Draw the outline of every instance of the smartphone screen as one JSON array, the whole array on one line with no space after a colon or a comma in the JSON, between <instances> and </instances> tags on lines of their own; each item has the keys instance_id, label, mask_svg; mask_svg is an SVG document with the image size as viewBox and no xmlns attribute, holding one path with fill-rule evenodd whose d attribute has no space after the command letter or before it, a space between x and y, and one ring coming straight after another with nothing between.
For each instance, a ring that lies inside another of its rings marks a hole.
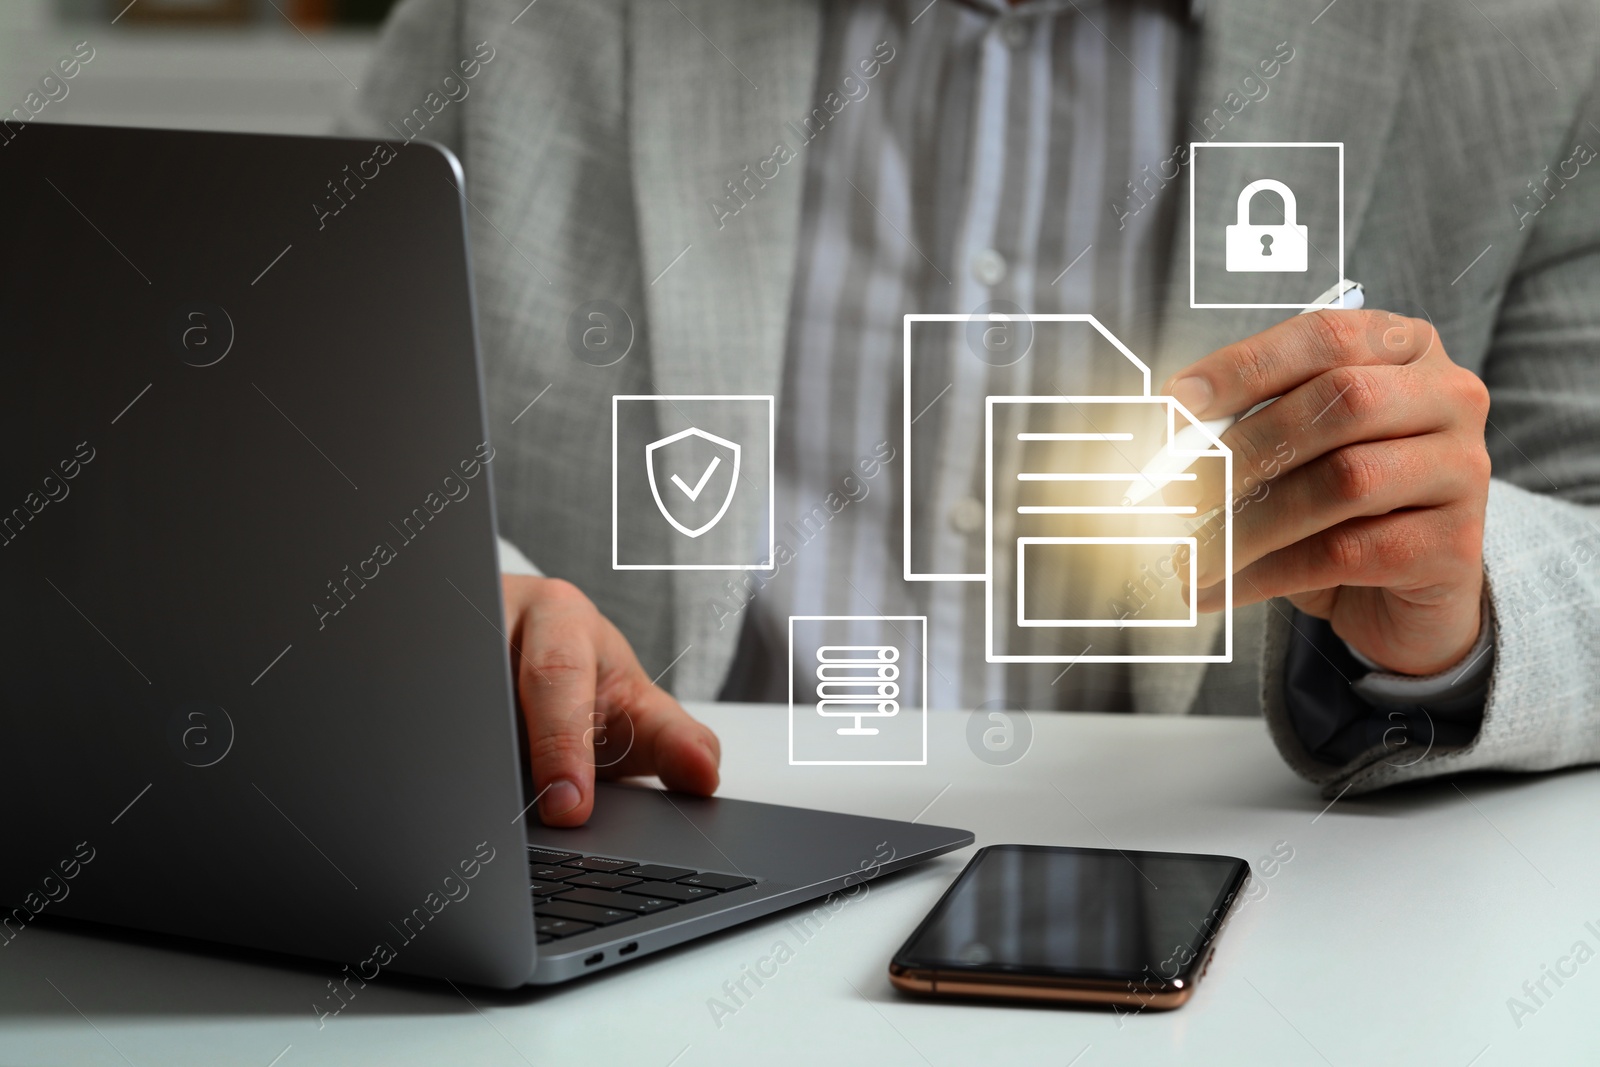
<instances>
[{"instance_id":1,"label":"smartphone screen","mask_svg":"<svg viewBox=\"0 0 1600 1067\"><path fill-rule=\"evenodd\" d=\"M1186 1000L1227 913L1250 871L1246 861L1225 856L1000 844L981 849L896 956L891 971L900 987L935 993L938 982L972 996L988 978L996 982L994 995L1044 995L1109 1002L1126 997L1066 995L1072 988L1149 995L1179 993ZM915 973L921 981L899 980Z\"/></svg>"}]
</instances>

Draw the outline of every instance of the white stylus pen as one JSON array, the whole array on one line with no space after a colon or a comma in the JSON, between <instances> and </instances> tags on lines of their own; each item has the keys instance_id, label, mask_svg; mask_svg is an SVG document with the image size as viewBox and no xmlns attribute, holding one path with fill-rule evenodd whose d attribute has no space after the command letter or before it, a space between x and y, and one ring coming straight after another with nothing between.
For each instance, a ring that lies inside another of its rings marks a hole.
<instances>
[{"instance_id":1,"label":"white stylus pen","mask_svg":"<svg viewBox=\"0 0 1600 1067\"><path fill-rule=\"evenodd\" d=\"M1129 485L1122 502L1124 507L1135 505L1155 494L1188 469L1196 457L1177 454L1180 450L1194 452L1202 451L1210 447L1210 441L1198 428L1186 425L1175 433L1169 448L1164 448L1146 465ZM1328 308L1356 310L1364 306L1364 288L1359 282L1341 280L1298 314L1305 314ZM1200 421L1200 425L1218 437L1236 422L1275 402L1275 397L1255 406L1241 414Z\"/></svg>"}]
</instances>

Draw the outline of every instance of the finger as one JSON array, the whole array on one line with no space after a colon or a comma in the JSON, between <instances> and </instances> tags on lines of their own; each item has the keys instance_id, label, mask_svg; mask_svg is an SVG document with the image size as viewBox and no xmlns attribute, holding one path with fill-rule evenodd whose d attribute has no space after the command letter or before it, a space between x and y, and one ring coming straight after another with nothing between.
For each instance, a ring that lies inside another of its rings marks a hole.
<instances>
[{"instance_id":1,"label":"finger","mask_svg":"<svg viewBox=\"0 0 1600 1067\"><path fill-rule=\"evenodd\" d=\"M545 581L535 602L522 612L512 636L519 697L527 729L534 783L541 820L551 826L577 826L586 821L592 809L594 772L592 742L595 727L596 625L600 619L588 599L565 582Z\"/></svg>"},{"instance_id":2,"label":"finger","mask_svg":"<svg viewBox=\"0 0 1600 1067\"><path fill-rule=\"evenodd\" d=\"M1271 481L1352 443L1421 436L1481 421L1482 415L1469 404L1467 391L1448 388L1459 379L1477 376L1444 360L1429 366L1354 365L1332 369L1293 389L1272 404L1230 427L1220 438L1233 452L1234 497L1250 493L1255 485ZM1195 482L1182 484L1169 494L1176 502L1193 503L1203 509L1220 504L1224 489L1214 469L1203 469Z\"/></svg>"},{"instance_id":3,"label":"finger","mask_svg":"<svg viewBox=\"0 0 1600 1067\"><path fill-rule=\"evenodd\" d=\"M598 774L607 779L651 775L659 776L667 787L701 795L714 793L719 783L720 743L711 729L689 716L668 694L657 689L643 700L632 702L617 714L625 714L630 722L623 728L632 744L614 763L601 755ZM608 727L614 733L619 726Z\"/></svg>"},{"instance_id":4,"label":"finger","mask_svg":"<svg viewBox=\"0 0 1600 1067\"><path fill-rule=\"evenodd\" d=\"M1435 331L1426 321L1401 319L1407 328L1397 331L1393 314L1379 311L1326 310L1293 317L1251 337L1217 350L1174 374L1163 391L1177 399L1199 419L1217 418L1241 413L1337 367L1376 364L1398 365L1412 362L1433 348Z\"/></svg>"},{"instance_id":5,"label":"finger","mask_svg":"<svg viewBox=\"0 0 1600 1067\"><path fill-rule=\"evenodd\" d=\"M1438 506L1475 494L1486 477L1486 457L1471 456L1452 434L1435 433L1414 437L1354 444L1336 449L1262 487L1266 492L1240 500L1233 513L1233 568L1240 571L1265 556L1355 517L1384 515L1397 509ZM1203 552L1196 581L1203 588L1221 580L1223 561Z\"/></svg>"},{"instance_id":6,"label":"finger","mask_svg":"<svg viewBox=\"0 0 1600 1067\"><path fill-rule=\"evenodd\" d=\"M608 739L594 748L598 772L608 778L647 775L658 775L669 788L705 795L714 792L719 782L720 743L712 730L691 717L672 696L647 678L624 637L608 622L602 619L600 682L596 700L606 716ZM606 751L605 745L618 745L618 749Z\"/></svg>"},{"instance_id":7,"label":"finger","mask_svg":"<svg viewBox=\"0 0 1600 1067\"><path fill-rule=\"evenodd\" d=\"M1465 568L1482 567L1473 554L1481 551L1481 520L1468 519L1469 504L1399 511L1383 516L1353 518L1270 554L1237 572L1233 586L1234 608L1275 597L1289 597L1344 586L1387 588L1422 603L1435 594L1445 595ZM1225 605L1224 584L1219 581L1198 593L1199 611L1221 610Z\"/></svg>"}]
</instances>

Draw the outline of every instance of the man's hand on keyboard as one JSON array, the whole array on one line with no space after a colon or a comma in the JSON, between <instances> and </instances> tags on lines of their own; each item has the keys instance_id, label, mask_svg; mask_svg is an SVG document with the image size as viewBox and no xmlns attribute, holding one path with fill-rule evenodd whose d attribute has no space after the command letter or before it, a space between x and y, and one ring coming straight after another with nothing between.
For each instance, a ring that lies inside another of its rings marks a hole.
<instances>
[{"instance_id":1,"label":"man's hand on keyboard","mask_svg":"<svg viewBox=\"0 0 1600 1067\"><path fill-rule=\"evenodd\" d=\"M717 788L720 745L712 730L690 717L672 697L649 680L624 637L575 586L559 579L505 574L503 582L513 674L527 727L541 821L554 827L584 824L592 811L595 776L658 775L668 787L707 795Z\"/></svg>"}]
</instances>

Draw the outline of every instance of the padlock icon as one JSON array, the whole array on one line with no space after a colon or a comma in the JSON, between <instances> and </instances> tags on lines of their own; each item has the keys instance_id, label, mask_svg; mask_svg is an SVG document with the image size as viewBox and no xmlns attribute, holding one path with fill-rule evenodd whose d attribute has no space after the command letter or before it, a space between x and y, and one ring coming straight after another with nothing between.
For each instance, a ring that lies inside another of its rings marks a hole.
<instances>
[{"instance_id":1,"label":"padlock icon","mask_svg":"<svg viewBox=\"0 0 1600 1067\"><path fill-rule=\"evenodd\" d=\"M1297 223L1297 206L1294 193L1287 185L1274 179L1265 178L1250 182L1240 192L1237 203L1236 223L1226 226L1226 271L1231 272L1305 272L1308 268L1308 228ZM1256 194L1270 189L1282 197L1285 221L1279 225L1255 225L1250 220L1251 203Z\"/></svg>"}]
</instances>

